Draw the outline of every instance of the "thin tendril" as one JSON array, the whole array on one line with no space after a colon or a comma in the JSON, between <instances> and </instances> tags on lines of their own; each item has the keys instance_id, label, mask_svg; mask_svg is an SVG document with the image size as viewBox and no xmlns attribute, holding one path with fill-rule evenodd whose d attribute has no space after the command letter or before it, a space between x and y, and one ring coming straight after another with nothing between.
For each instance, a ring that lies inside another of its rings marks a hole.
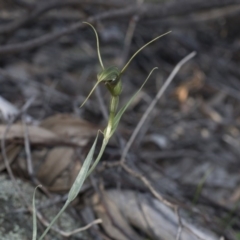
<instances>
[{"instance_id":1,"label":"thin tendril","mask_svg":"<svg viewBox=\"0 0 240 240\"><path fill-rule=\"evenodd\" d=\"M98 81L94 86L89 94L80 107L81 108L87 101L93 92L96 88L100 82Z\"/></svg>"},{"instance_id":2,"label":"thin tendril","mask_svg":"<svg viewBox=\"0 0 240 240\"><path fill-rule=\"evenodd\" d=\"M99 40L97 32L93 26L92 24L91 26L91 24L87 22L82 22L89 25L93 30L96 36L97 44L97 51L100 64L103 70L104 70L104 67L101 57L99 44Z\"/></svg>"},{"instance_id":3,"label":"thin tendril","mask_svg":"<svg viewBox=\"0 0 240 240\"><path fill-rule=\"evenodd\" d=\"M143 46L136 52L133 54L133 55L123 68L120 73L121 74L124 72L130 63L137 54L147 46L158 39L170 33L171 31L168 32L163 34L155 38L147 43Z\"/></svg>"}]
</instances>

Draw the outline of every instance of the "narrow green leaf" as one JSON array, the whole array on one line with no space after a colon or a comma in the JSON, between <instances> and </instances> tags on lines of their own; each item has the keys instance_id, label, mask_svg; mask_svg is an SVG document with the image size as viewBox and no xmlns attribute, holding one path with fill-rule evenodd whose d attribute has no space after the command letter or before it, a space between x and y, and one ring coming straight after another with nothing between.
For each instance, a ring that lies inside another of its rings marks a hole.
<instances>
[{"instance_id":1,"label":"narrow green leaf","mask_svg":"<svg viewBox=\"0 0 240 240\"><path fill-rule=\"evenodd\" d=\"M39 239L40 240L42 240L46 235L49 230L65 210L69 204L69 203L75 199L79 192L87 175L93 156L95 149L98 137L98 133L93 144L85 160L84 161L83 165L71 188L68 195L68 198L64 205L57 215L54 218L44 232Z\"/></svg>"},{"instance_id":2,"label":"narrow green leaf","mask_svg":"<svg viewBox=\"0 0 240 240\"><path fill-rule=\"evenodd\" d=\"M84 162L78 175L69 192L68 196L68 200L70 202L74 200L78 194L88 173L89 168L93 158L93 156L95 149L98 137L98 134Z\"/></svg>"},{"instance_id":3,"label":"narrow green leaf","mask_svg":"<svg viewBox=\"0 0 240 240\"><path fill-rule=\"evenodd\" d=\"M87 177L91 174L97 165L101 158L106 147L108 143L108 141L109 139L104 138L104 140L103 140L101 148L99 153L95 161L91 167L87 174Z\"/></svg>"},{"instance_id":4,"label":"narrow green leaf","mask_svg":"<svg viewBox=\"0 0 240 240\"><path fill-rule=\"evenodd\" d=\"M33 222L33 231L32 240L36 240L37 238L37 221L36 210L35 199L36 191L38 187L41 187L41 185L39 185L35 188L32 201L32 206Z\"/></svg>"},{"instance_id":5,"label":"narrow green leaf","mask_svg":"<svg viewBox=\"0 0 240 240\"><path fill-rule=\"evenodd\" d=\"M154 70L158 68L156 67L154 68L153 68L146 79L142 85L138 90L126 104L126 105L121 108L114 118L113 123L112 131L111 132L111 136L112 136L114 132L115 132L118 125L123 114L132 102L136 96L141 90L148 80Z\"/></svg>"}]
</instances>

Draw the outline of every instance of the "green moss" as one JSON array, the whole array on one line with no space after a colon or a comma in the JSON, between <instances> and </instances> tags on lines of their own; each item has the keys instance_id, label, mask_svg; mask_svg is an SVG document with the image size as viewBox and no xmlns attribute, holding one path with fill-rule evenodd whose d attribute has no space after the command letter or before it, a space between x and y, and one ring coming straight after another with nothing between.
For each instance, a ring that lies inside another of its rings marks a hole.
<instances>
[{"instance_id":1,"label":"green moss","mask_svg":"<svg viewBox=\"0 0 240 240\"><path fill-rule=\"evenodd\" d=\"M0 175L0 204L1 208L0 213L0 240L27 240L32 239L32 217L29 212L23 211L26 207L22 205L22 201L18 193L15 189L11 181L8 177L4 175ZM71 231L84 225L79 222L78 224L66 211L61 217L57 223L58 228L64 231ZM28 183L18 180L19 185L27 201L31 206L32 196L35 188ZM46 219L52 219L56 215L59 210L59 207L54 205L48 208L42 209L41 212ZM37 206L48 200L44 195L38 192L36 200L36 204ZM86 232L82 232L68 239L74 240L81 239L88 239L90 238L86 237ZM50 240L62 240L63 238L54 232L50 232L48 236ZM38 229L43 229L39 223Z\"/></svg>"}]
</instances>

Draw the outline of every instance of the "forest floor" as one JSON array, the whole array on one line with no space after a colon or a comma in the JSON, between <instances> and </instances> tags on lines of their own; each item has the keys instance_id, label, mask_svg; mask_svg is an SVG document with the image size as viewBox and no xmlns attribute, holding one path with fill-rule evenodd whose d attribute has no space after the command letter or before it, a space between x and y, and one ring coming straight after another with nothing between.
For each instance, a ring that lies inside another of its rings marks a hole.
<instances>
[{"instance_id":1,"label":"forest floor","mask_svg":"<svg viewBox=\"0 0 240 240\"><path fill-rule=\"evenodd\" d=\"M219 239L240 240L240 217L239 213L240 193L240 30L240 0L208 1L204 0L158 1L138 1L62 0L40 1L0 0L0 122L1 146L0 167L0 205L4 211L0 216L0 240L31 239L32 224L30 208L34 187L41 183L44 187L37 193L38 225L40 233L66 199L67 194L90 148L99 129L103 130L107 122L109 94L104 84L100 85L81 109L80 107L97 80L97 75L101 70L97 54L96 39L93 30L82 21L92 22L99 34L100 46L104 66L117 66L121 69L134 53L147 42L168 31L172 32L148 46L136 56L122 76L123 88L118 105L122 106L137 91L153 68L158 67L123 116L116 134L112 138L97 168L83 186L78 197L58 222L57 228L45 239L66 239L69 231L93 223L87 231L72 234L68 239L84 239L103 240L107 239L128 240L164 239L171 240ZM175 68L176 74L170 84L153 108L149 109L155 98ZM191 52L197 52L195 56L178 69L174 67ZM146 119L136 130L143 115ZM101 219L101 223L94 224L97 219Z\"/></svg>"}]
</instances>

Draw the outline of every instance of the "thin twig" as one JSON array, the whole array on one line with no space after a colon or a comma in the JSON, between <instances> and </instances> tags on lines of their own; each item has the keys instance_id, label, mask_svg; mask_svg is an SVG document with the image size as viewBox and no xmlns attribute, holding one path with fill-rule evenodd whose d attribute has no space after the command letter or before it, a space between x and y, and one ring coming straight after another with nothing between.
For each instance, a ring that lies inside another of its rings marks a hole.
<instances>
[{"instance_id":1,"label":"thin twig","mask_svg":"<svg viewBox=\"0 0 240 240\"><path fill-rule=\"evenodd\" d=\"M111 10L88 18L87 21L92 22L120 17L128 17L133 15L137 13L139 14L140 19L145 18L161 18L186 14L191 13L195 11L200 11L205 9L209 9L217 7L223 7L227 5L234 4L240 4L240 0L221 0L223 1L216 0L208 1L197 0L188 2L181 1L181 4L177 1L173 1L167 2L163 4L144 4L139 8L136 7L136 5L120 9L115 10ZM23 51L27 51L41 46L45 44L53 41L64 35L74 32L83 26L82 22L79 22L69 27L59 31L52 33L46 34L42 36L22 43L12 44L0 47L0 55L3 56L7 54L15 54Z\"/></svg>"},{"instance_id":2,"label":"thin twig","mask_svg":"<svg viewBox=\"0 0 240 240\"><path fill-rule=\"evenodd\" d=\"M133 36L137 23L139 19L139 15L137 12L130 20L127 31L126 36L124 40L124 46L122 56L120 58L119 63L118 65L122 67L124 66L124 62L125 62L128 55L129 51ZM143 3L143 1L139 2L138 3L138 9Z\"/></svg>"},{"instance_id":3,"label":"thin twig","mask_svg":"<svg viewBox=\"0 0 240 240\"><path fill-rule=\"evenodd\" d=\"M149 232L154 238L155 240L157 237L154 231L154 227L151 226L151 220L150 222L148 216L147 218L148 212L144 207L140 197L137 195L139 195L139 191L135 196L136 202L140 211L144 221L146 225L146 229L148 233Z\"/></svg>"},{"instance_id":4,"label":"thin twig","mask_svg":"<svg viewBox=\"0 0 240 240\"><path fill-rule=\"evenodd\" d=\"M65 232L61 230L59 230L59 232L62 236L67 237L69 237L75 234L86 230L95 225L100 224L102 223L102 219L97 219L93 221L85 226L74 230L70 232ZM53 229L54 231L56 230L54 229Z\"/></svg>"},{"instance_id":5,"label":"thin twig","mask_svg":"<svg viewBox=\"0 0 240 240\"><path fill-rule=\"evenodd\" d=\"M179 207L178 206L175 208L175 212L178 218L178 220L179 224L177 233L176 240L180 240L181 234L184 226L183 226L180 215L179 211Z\"/></svg>"},{"instance_id":6,"label":"thin twig","mask_svg":"<svg viewBox=\"0 0 240 240\"><path fill-rule=\"evenodd\" d=\"M30 14L24 14L21 18L17 18L17 19L0 27L0 34L10 33L11 32L15 31L29 22L31 22L45 13L51 10L60 8L69 7L80 6L86 4L92 5L90 4L105 6L103 5L112 6L122 7L127 4L125 4L114 1L93 0L81 1L77 0L73 0L63 1L56 0L52 1L48 1L45 3L40 2L40 4L37 4L33 10L34 5L28 5L32 11L31 12ZM21 3L23 2L19 2L19 4Z\"/></svg>"},{"instance_id":7,"label":"thin twig","mask_svg":"<svg viewBox=\"0 0 240 240\"><path fill-rule=\"evenodd\" d=\"M90 179L93 187L98 195L104 208L109 219L112 225L128 239L131 240L133 240L134 239L130 236L129 235L116 221L114 217L109 209L109 208L106 202L105 197L104 190L104 186L102 181L101 180L99 186L98 186L94 178L90 174Z\"/></svg>"},{"instance_id":8,"label":"thin twig","mask_svg":"<svg viewBox=\"0 0 240 240\"><path fill-rule=\"evenodd\" d=\"M93 221L85 226L81 228L76 229L70 232L66 232L61 230L57 228L52 226L51 229L52 230L56 232L64 237L69 237L77 233L84 231L88 229L94 225L102 223L102 220L101 219L97 219ZM48 227L50 223L44 218L40 212L37 212L37 216L38 218L45 227Z\"/></svg>"},{"instance_id":9,"label":"thin twig","mask_svg":"<svg viewBox=\"0 0 240 240\"><path fill-rule=\"evenodd\" d=\"M205 240L197 234L192 230L190 228L183 224L182 219L180 215L179 208L179 206L177 206L176 205L175 212L178 218L178 221L179 225L177 234L176 239L176 240L180 240L182 232L184 229L189 232L193 234L196 238L200 240Z\"/></svg>"},{"instance_id":10,"label":"thin twig","mask_svg":"<svg viewBox=\"0 0 240 240\"><path fill-rule=\"evenodd\" d=\"M121 156L121 162L124 162L128 152L143 125L150 114L156 105L158 101L161 97L175 76L183 65L188 61L193 58L196 54L196 52L192 52L180 61L175 67L169 76L164 84L160 89L155 97L149 106L139 122L131 136L125 147Z\"/></svg>"},{"instance_id":11,"label":"thin twig","mask_svg":"<svg viewBox=\"0 0 240 240\"><path fill-rule=\"evenodd\" d=\"M150 191L154 197L156 197L159 201L163 203L167 206L173 209L177 206L176 205L172 203L167 200L157 192L151 184L147 179L147 178L142 175L141 174L134 171L130 168L124 163L120 163L120 164L124 170L134 177L140 179L144 184Z\"/></svg>"},{"instance_id":12,"label":"thin twig","mask_svg":"<svg viewBox=\"0 0 240 240\"><path fill-rule=\"evenodd\" d=\"M23 114L24 114L31 105L35 98L32 98L27 101L17 115L15 116L9 121L7 126L1 137L1 149L2 157L3 157L6 168L11 180L12 180L14 188L16 189L22 201L27 208L29 212L32 212L32 208L29 204L20 188L20 187L12 171L10 164L9 165L9 160L7 156L6 151L5 140L8 133L13 123ZM40 218L38 217L42 215L37 211L36 212L36 213L40 222L42 218Z\"/></svg>"},{"instance_id":13,"label":"thin twig","mask_svg":"<svg viewBox=\"0 0 240 240\"><path fill-rule=\"evenodd\" d=\"M6 128L1 137L1 150L2 156L4 160L5 166L9 175L11 180L12 180L14 186L18 193L25 205L31 212L31 207L29 206L27 201L17 182L15 177L12 171L11 167L9 163L9 160L7 156L5 142L6 137L12 125L19 117L22 114L27 111L27 110L31 105L34 100L34 98L32 98L27 101L17 115L10 119Z\"/></svg>"},{"instance_id":14,"label":"thin twig","mask_svg":"<svg viewBox=\"0 0 240 240\"><path fill-rule=\"evenodd\" d=\"M34 174L33 166L32 161L30 145L29 140L29 136L27 124L24 121L24 114L22 117L22 121L24 128L24 142L26 155L27 157L26 156L27 166L27 170L30 177L31 178L33 178Z\"/></svg>"},{"instance_id":15,"label":"thin twig","mask_svg":"<svg viewBox=\"0 0 240 240\"><path fill-rule=\"evenodd\" d=\"M181 217L179 213L179 206L176 204L172 203L167 200L160 194L157 191L152 185L149 180L140 173L133 170L129 167L124 162L116 161L117 162L110 163L104 162L104 164L102 166L103 168L99 170L101 171L105 168L103 167L113 168L121 166L119 167L121 167L128 173L135 178L138 178L148 189L154 197L167 206L174 210L176 215L177 215L178 221L178 225L179 225L177 234L176 239L176 240L180 240L181 234L184 229L195 236L197 239L202 240L206 240L201 237L185 224L183 222Z\"/></svg>"},{"instance_id":16,"label":"thin twig","mask_svg":"<svg viewBox=\"0 0 240 240\"><path fill-rule=\"evenodd\" d=\"M31 151L29 137L28 129L27 125L24 120L26 117L23 113L22 118L22 123L24 127L24 143L26 155L27 168L28 174L30 178L35 185L41 185L41 188L44 193L49 197L52 195L49 192L36 177L34 171L32 162Z\"/></svg>"}]
</instances>

